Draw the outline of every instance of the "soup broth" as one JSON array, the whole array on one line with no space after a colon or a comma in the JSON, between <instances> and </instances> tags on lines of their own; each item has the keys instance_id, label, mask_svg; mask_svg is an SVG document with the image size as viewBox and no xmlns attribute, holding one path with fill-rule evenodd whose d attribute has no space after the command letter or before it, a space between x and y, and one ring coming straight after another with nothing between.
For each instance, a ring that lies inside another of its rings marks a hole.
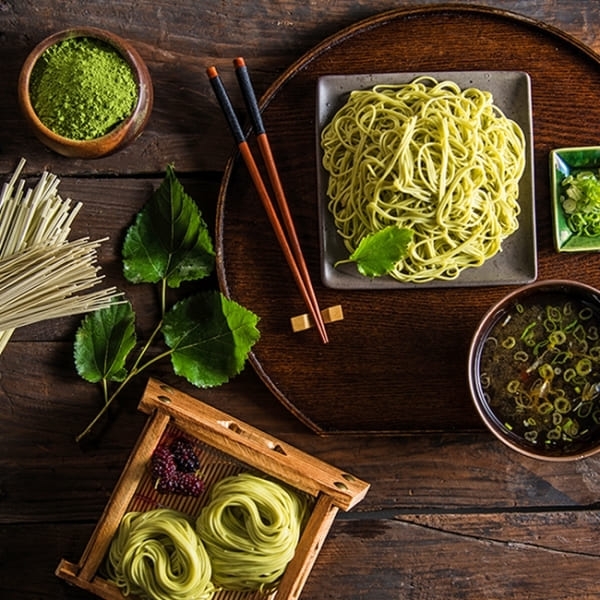
<instances>
[{"instance_id":1,"label":"soup broth","mask_svg":"<svg viewBox=\"0 0 600 600\"><path fill-rule=\"evenodd\" d=\"M595 434L600 427L600 317L597 307L556 293L538 294L516 304L507 312L502 315L490 331L482 350L480 362L480 381L485 399L500 425L526 444L547 449L551 453L571 452Z\"/></svg>"}]
</instances>

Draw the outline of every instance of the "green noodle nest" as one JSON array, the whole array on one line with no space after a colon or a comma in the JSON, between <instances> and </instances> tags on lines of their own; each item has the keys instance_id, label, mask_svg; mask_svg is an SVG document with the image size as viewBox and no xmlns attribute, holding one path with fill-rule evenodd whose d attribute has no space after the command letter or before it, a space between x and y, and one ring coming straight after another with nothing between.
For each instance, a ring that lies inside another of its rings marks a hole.
<instances>
[{"instance_id":1,"label":"green noodle nest","mask_svg":"<svg viewBox=\"0 0 600 600\"><path fill-rule=\"evenodd\" d=\"M307 497L280 484L246 472L220 480L212 486L208 503L201 511L194 525L188 516L176 510L165 508L125 514L111 543L105 565L106 578L118 586L124 596L134 595L145 600L209 600L219 589L238 592L257 591L269 593L276 588L296 549L307 512Z\"/></svg>"},{"instance_id":2,"label":"green noodle nest","mask_svg":"<svg viewBox=\"0 0 600 600\"><path fill-rule=\"evenodd\" d=\"M421 77L408 84L375 86L371 89L352 92L347 102L322 131L323 166L328 173L328 208L349 252L354 252L363 237L392 225L413 230L413 240L406 255L390 274L399 281L420 283L436 279L453 280L466 268L479 266L499 252L503 241L518 229L519 202L519 181L525 169L525 137L519 125L505 116L494 104L492 94L475 88L461 89L451 81L437 82L433 77Z\"/></svg>"},{"instance_id":3,"label":"green noodle nest","mask_svg":"<svg viewBox=\"0 0 600 600\"><path fill-rule=\"evenodd\" d=\"M223 479L216 483L211 490L211 501L202 511L196 522L196 529L204 543L212 564L214 584L226 590L243 592L259 590L265 592L275 589L289 562L293 558L300 535L307 506L304 498L279 484L247 473L243 473Z\"/></svg>"},{"instance_id":4,"label":"green noodle nest","mask_svg":"<svg viewBox=\"0 0 600 600\"><path fill-rule=\"evenodd\" d=\"M146 600L208 600L213 596L215 588L211 581L212 572L209 558L203 545L186 515L177 511L165 508L152 510L145 512L130 512L125 515L111 544L105 567L108 580L116 584L125 596L134 595Z\"/></svg>"}]
</instances>

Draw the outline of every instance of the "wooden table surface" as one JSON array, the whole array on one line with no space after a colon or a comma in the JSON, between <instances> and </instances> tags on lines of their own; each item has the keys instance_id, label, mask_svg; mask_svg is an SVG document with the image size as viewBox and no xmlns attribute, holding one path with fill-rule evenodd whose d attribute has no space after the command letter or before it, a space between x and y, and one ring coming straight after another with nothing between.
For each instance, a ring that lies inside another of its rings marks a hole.
<instances>
[{"instance_id":1,"label":"wooden table surface","mask_svg":"<svg viewBox=\"0 0 600 600\"><path fill-rule=\"evenodd\" d=\"M147 332L157 311L153 289L127 286L120 272L119 253L123 233L171 163L208 218L215 213L221 178L234 147L205 75L206 66L217 64L232 84L231 59L242 54L252 63L254 83L260 96L286 69L323 39L360 20L388 10L418 5L404 0L337 0L329 2L278 0L149 0L145 1L21 0L0 2L0 54L3 70L1 91L0 176L7 179L21 156L27 160L25 172L32 182L46 169L61 176L60 193L84 203L73 227L74 234L111 238L100 250L100 261L108 282L126 290L137 310L141 337ZM549 463L525 458L506 448L486 431L317 436L285 408L250 368L219 389L197 390L159 363L150 374L300 449L372 483L369 494L354 510L338 515L301 596L308 599L509 599L547 600L600 598L600 517L600 457L572 463ZM81 318L75 317L19 328L0 357L0 596L3 600L84 599L91 596L54 576L60 558L78 561L147 417L135 410L144 386L144 377L127 387L107 429L92 444L78 445L74 438L95 415L101 401L97 389L77 377L72 359L74 332ZM19 68L34 45L49 33L77 24L103 27L131 40L147 62L156 87L154 111L146 131L133 145L113 156L89 161L62 158L43 147L27 130L15 103ZM462 3L495 6L561 29L600 53L600 5L592 0L524 0L493 2ZM590 122L590 138L600 134L600 125ZM241 99L230 84L235 105L242 108Z\"/></svg>"}]
</instances>

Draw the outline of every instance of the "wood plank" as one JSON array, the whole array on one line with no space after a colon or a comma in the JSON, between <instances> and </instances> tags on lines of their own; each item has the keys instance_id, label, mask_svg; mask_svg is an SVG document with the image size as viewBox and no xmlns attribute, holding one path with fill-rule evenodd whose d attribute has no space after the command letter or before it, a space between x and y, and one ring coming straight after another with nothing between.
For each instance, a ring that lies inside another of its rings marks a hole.
<instances>
[{"instance_id":1,"label":"wood plank","mask_svg":"<svg viewBox=\"0 0 600 600\"><path fill-rule=\"evenodd\" d=\"M594 556L599 556L599 541L600 529L598 525L600 514L595 510L584 511L552 511L535 513L507 512L495 515L489 514L411 514L395 516L398 521L445 533L451 535L460 536L502 544L544 549L549 551Z\"/></svg>"},{"instance_id":2,"label":"wood plank","mask_svg":"<svg viewBox=\"0 0 600 600\"><path fill-rule=\"evenodd\" d=\"M0 53L3 58L4 85L0 91L0 113L3 119L3 134L0 138L0 172L9 172L20 155L29 159L29 172L39 172L49 165L61 173L130 174L154 172L164 169L164 159L174 162L183 171L222 171L234 146L205 75L205 68L213 63L219 67L237 109L244 115L243 103L235 82L230 60L241 53L246 56L259 97L284 70L319 42L361 19L392 9L414 6L412 0L374 0L369 2L301 3L290 0L256 3L233 1L226 4L214 1L178 0L176 11L168 2L140 3L112 2L108 5L88 1L83 4L77 0L59 0L51 3L23 0L1 13ZM93 25L103 27L131 40L147 62L153 79L156 94L154 111L146 131L132 146L116 155L92 161L66 159L44 149L24 127L24 121L15 110L17 74L29 51L46 35L72 25ZM518 0L501 4L504 8L564 29L599 51L600 43L591 24L599 19L600 9L596 3L568 0L558 3ZM463 4L498 5L494 0L467 0ZM438 4L435 0L426 0L420 4Z\"/></svg>"},{"instance_id":3,"label":"wood plank","mask_svg":"<svg viewBox=\"0 0 600 600\"><path fill-rule=\"evenodd\" d=\"M468 515L440 515L434 520L425 520L418 514L370 514L367 518L350 513L336 519L307 580L302 597L354 600L389 598L456 598L478 600L484 598L542 600L589 600L598 598L597 575L600 561L598 515L592 511L577 514L558 512L543 513L517 512L505 515L474 514ZM6 599L59 598L65 600L84 600L90 598L89 594L68 585L52 575L60 557L79 553L92 529L87 523L55 524L40 523L35 525L3 526L0 531L4 538L11 538L11 552L4 554L0 587Z\"/></svg>"},{"instance_id":4,"label":"wood plank","mask_svg":"<svg viewBox=\"0 0 600 600\"><path fill-rule=\"evenodd\" d=\"M234 145L205 76L206 65L217 64L241 114L245 113L230 64L233 57L244 53L260 96L295 61L327 36L384 10L415 6L413 0L340 0L335 2L186 0L142 2L83 0L21 0L0 7L0 50L4 79L0 91L0 181L12 171L21 155L27 159L26 174L34 176L46 168L63 176L64 191L85 202L74 232L92 237L111 236L100 252L108 283L122 284L135 302L143 336L154 321L156 306L153 291L123 284L117 253L125 229L158 182L167 163L173 162L207 211L214 210L221 177ZM365 499L351 512L338 515L306 583L302 598L380 600L390 598L572 600L598 599L598 509L600 460L594 458L573 464L552 465L516 456L482 429L464 433L455 432L415 435L320 437L311 432L276 400L250 368L222 388L199 391L173 376L168 365L158 365L151 374L327 462L373 483ZM87 600L90 594L70 586L53 574L61 557L80 558L147 417L136 410L145 381L131 383L114 409L112 421L99 438L79 448L73 439L99 409L99 390L77 378L72 361L72 342L78 317L19 329L0 358L0 562L0 597L7 600ZM148 63L155 82L156 102L151 121L143 136L121 154L95 161L67 160L47 150L26 130L16 106L16 82L20 66L31 48L45 35L69 25L101 25L132 40ZM463 4L501 7L562 28L600 53L600 4L594 1L464 0ZM574 273L581 268L586 258L578 257L569 262ZM297 120L289 125L291 131L302 131L306 124ZM422 4L439 4L441 0L423 0Z\"/></svg>"},{"instance_id":5,"label":"wood plank","mask_svg":"<svg viewBox=\"0 0 600 600\"><path fill-rule=\"evenodd\" d=\"M578 535L589 537L588 528L597 528L597 515L583 515L580 521L562 532L573 545L571 549L565 549L550 539L555 531L551 526L547 531L538 516L520 513L518 517L526 528L531 523L533 538L522 543L485 536L491 527L503 527L503 516L473 515L463 518L471 521L472 535L453 530L453 516L440 516L437 529L412 523L407 515L398 520L339 520L330 534L305 589L307 597L348 598L458 598L464 600L479 600L483 598L540 600L548 598L555 600L583 598L589 600L598 598L597 572L600 557L596 548L589 552L589 546L578 546ZM555 514L547 516L547 522L554 520Z\"/></svg>"},{"instance_id":6,"label":"wood plank","mask_svg":"<svg viewBox=\"0 0 600 600\"><path fill-rule=\"evenodd\" d=\"M168 383L340 469L346 470L372 485L368 494L355 510L361 512L388 510L457 511L556 508L571 508L575 510L595 505L600 494L600 459L593 457L575 464L554 464L521 457L505 448L488 433L409 436L317 436L307 430L273 398L250 370L218 389L198 390L173 375L168 363L157 368L158 375ZM0 359L1 382L0 401L7 409L0 412L0 462L5 493L0 506L0 523L97 519L147 418L136 410L146 378L131 384L115 407L111 425L95 443L81 449L73 439L94 416L99 406L99 389L78 378L72 366L69 343L34 344L11 342ZM29 366L27 385L23 384L23 368L26 362Z\"/></svg>"}]
</instances>

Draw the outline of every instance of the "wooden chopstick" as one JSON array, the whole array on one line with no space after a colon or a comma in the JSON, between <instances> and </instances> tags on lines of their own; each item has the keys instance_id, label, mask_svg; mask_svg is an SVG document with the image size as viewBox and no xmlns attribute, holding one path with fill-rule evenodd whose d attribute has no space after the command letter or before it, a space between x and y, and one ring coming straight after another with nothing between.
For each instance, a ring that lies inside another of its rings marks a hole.
<instances>
[{"instance_id":1,"label":"wooden chopstick","mask_svg":"<svg viewBox=\"0 0 600 600\"><path fill-rule=\"evenodd\" d=\"M261 154L263 158L267 171L294 256L314 308L311 312L317 326L325 332L325 324L318 303L303 254L289 207L264 125L254 90L246 64L242 57L237 57L233 62L238 80L252 123Z\"/></svg>"},{"instance_id":2,"label":"wooden chopstick","mask_svg":"<svg viewBox=\"0 0 600 600\"><path fill-rule=\"evenodd\" d=\"M255 99L249 80L242 88L246 101L254 97L252 105L256 107L256 114L252 116L253 121L258 115L257 139L267 140L259 143L268 171L274 187L287 230L291 230L290 237L294 250L291 248L274 206L253 156L234 109L216 68L212 66L206 70L213 89L224 113L237 145L259 195L277 239L305 303L310 311L323 343L328 343L328 338L323 319L300 247L293 223L281 184ZM277 192L277 188L281 188L281 192ZM251 98L246 98L248 92ZM243 90L248 83L248 88Z\"/></svg>"}]
</instances>

